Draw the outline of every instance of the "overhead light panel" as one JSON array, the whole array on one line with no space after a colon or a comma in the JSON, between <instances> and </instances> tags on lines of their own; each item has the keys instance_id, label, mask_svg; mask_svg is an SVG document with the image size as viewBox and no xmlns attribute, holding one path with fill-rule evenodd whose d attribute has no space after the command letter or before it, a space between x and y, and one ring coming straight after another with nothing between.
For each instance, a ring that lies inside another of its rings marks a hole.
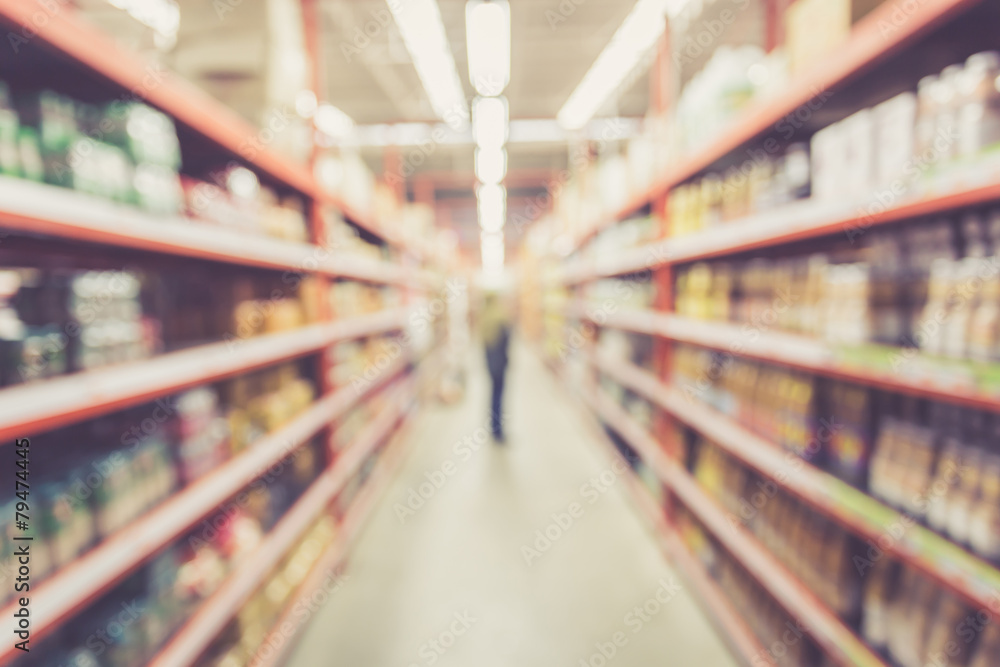
<instances>
[{"instance_id":1,"label":"overhead light panel","mask_svg":"<svg viewBox=\"0 0 1000 667\"><path fill-rule=\"evenodd\" d=\"M507 164L507 157L506 150L502 148L477 148L475 151L475 175L480 182L486 184L499 184L504 178L506 174Z\"/></svg>"},{"instance_id":2,"label":"overhead light panel","mask_svg":"<svg viewBox=\"0 0 1000 667\"><path fill-rule=\"evenodd\" d=\"M469 113L462 86L445 32L438 5L435 0L387 0L387 4L396 22L399 31L435 113L441 118L457 129L467 125Z\"/></svg>"},{"instance_id":3,"label":"overhead light panel","mask_svg":"<svg viewBox=\"0 0 1000 667\"><path fill-rule=\"evenodd\" d=\"M483 271L490 274L497 274L502 272L504 264L505 254L505 244L503 232L493 232L481 234L481 256Z\"/></svg>"},{"instance_id":4,"label":"overhead light panel","mask_svg":"<svg viewBox=\"0 0 1000 667\"><path fill-rule=\"evenodd\" d=\"M313 119L316 126L320 131L329 136L336 139L345 139L350 135L354 128L354 121L344 112L331 104L323 103L316 108Z\"/></svg>"},{"instance_id":5,"label":"overhead light panel","mask_svg":"<svg viewBox=\"0 0 1000 667\"><path fill-rule=\"evenodd\" d=\"M557 115L558 122L567 130L578 130L584 126L616 91L649 52L664 33L666 25L665 15L677 16L688 0L638 0L609 43L598 57Z\"/></svg>"},{"instance_id":6,"label":"overhead light panel","mask_svg":"<svg viewBox=\"0 0 1000 667\"><path fill-rule=\"evenodd\" d=\"M477 190L478 218L481 229L485 232L500 232L504 227L506 220L506 192L502 185L495 184L481 184Z\"/></svg>"},{"instance_id":7,"label":"overhead light panel","mask_svg":"<svg viewBox=\"0 0 1000 667\"><path fill-rule=\"evenodd\" d=\"M508 133L508 105L505 97L477 97L473 103L472 115L473 119L473 139L480 148L495 149L502 148L507 139Z\"/></svg>"},{"instance_id":8,"label":"overhead light panel","mask_svg":"<svg viewBox=\"0 0 1000 667\"><path fill-rule=\"evenodd\" d=\"M510 79L511 34L510 7L507 0L470 0L466 6L466 23L467 49L470 81L478 94L487 97L499 96L508 84Z\"/></svg>"}]
</instances>

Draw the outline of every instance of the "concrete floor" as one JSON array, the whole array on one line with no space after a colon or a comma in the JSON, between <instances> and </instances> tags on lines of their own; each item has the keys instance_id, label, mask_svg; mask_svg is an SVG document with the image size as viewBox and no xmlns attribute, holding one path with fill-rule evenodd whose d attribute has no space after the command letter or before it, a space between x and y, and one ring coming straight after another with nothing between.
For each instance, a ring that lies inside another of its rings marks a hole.
<instances>
[{"instance_id":1,"label":"concrete floor","mask_svg":"<svg viewBox=\"0 0 1000 667\"><path fill-rule=\"evenodd\" d=\"M467 398L456 406L424 408L414 425L410 452L356 544L342 584L314 616L288 664L297 667L335 665L345 667L555 667L648 667L661 665L723 667L736 663L658 549L631 503L606 451L579 419L579 409L531 350L514 346L506 399L508 445L495 447L486 436L487 376L478 355L471 363Z\"/></svg>"}]
</instances>

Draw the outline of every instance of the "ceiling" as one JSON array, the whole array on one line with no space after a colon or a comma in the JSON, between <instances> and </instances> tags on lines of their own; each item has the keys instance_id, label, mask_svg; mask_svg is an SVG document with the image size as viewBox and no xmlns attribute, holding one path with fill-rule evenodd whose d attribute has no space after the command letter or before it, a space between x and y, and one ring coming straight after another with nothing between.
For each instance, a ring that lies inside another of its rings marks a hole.
<instances>
[{"instance_id":1,"label":"ceiling","mask_svg":"<svg viewBox=\"0 0 1000 667\"><path fill-rule=\"evenodd\" d=\"M358 125L438 122L385 0L314 0L318 26L321 96L345 112ZM506 90L511 120L553 119L633 7L633 0L511 0L511 81ZM181 24L177 47L170 55L170 65L257 123L274 82L265 81L262 73L273 67L276 11L286 26L303 24L289 15L299 11L300 0L272 0L238 3L223 17L217 10L218 4L195 0L180 0ZM405 146L394 149L362 147L360 153L377 176L399 165L393 160L417 157L408 190L410 197L422 200L432 198L448 210L439 216L466 236L474 236L477 229L474 201L473 150L471 143L441 142L426 150ZM509 208L515 208L514 190L528 198L541 194L552 176L567 167L569 147L566 140L508 144L508 186L512 196ZM465 27L465 0L437 0L446 34L468 102L475 94L468 80ZM640 70L600 115L642 117L649 106L647 77ZM289 72L286 88L301 75Z\"/></svg>"}]
</instances>

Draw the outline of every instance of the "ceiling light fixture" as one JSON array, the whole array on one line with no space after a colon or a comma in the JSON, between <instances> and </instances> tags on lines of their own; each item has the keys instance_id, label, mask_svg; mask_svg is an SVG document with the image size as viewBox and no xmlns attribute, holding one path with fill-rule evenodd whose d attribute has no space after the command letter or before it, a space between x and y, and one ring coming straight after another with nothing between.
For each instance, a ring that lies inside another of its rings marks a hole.
<instances>
[{"instance_id":1,"label":"ceiling light fixture","mask_svg":"<svg viewBox=\"0 0 1000 667\"><path fill-rule=\"evenodd\" d=\"M654 46L666 29L665 15L676 17L682 10L689 0L639 0L558 113L557 118L560 124L568 130L577 130L583 127L618 89Z\"/></svg>"},{"instance_id":2,"label":"ceiling light fixture","mask_svg":"<svg viewBox=\"0 0 1000 667\"><path fill-rule=\"evenodd\" d=\"M485 232L500 232L504 227L506 220L506 192L503 186L496 184L481 184L477 190L478 218L481 229Z\"/></svg>"},{"instance_id":3,"label":"ceiling light fixture","mask_svg":"<svg viewBox=\"0 0 1000 667\"><path fill-rule=\"evenodd\" d=\"M502 148L508 137L508 105L505 97L477 97L473 103L472 115L473 119L473 139L480 148L495 149Z\"/></svg>"},{"instance_id":4,"label":"ceiling light fixture","mask_svg":"<svg viewBox=\"0 0 1000 667\"><path fill-rule=\"evenodd\" d=\"M346 113L331 104L323 103L316 108L313 119L317 129L330 137L341 140L347 138L351 133L355 127L354 122Z\"/></svg>"},{"instance_id":5,"label":"ceiling light fixture","mask_svg":"<svg viewBox=\"0 0 1000 667\"><path fill-rule=\"evenodd\" d=\"M506 151L502 148L477 148L475 151L475 173L476 177L481 183L488 184L499 184L504 178L506 174L507 164L507 156Z\"/></svg>"},{"instance_id":6,"label":"ceiling light fixture","mask_svg":"<svg viewBox=\"0 0 1000 667\"><path fill-rule=\"evenodd\" d=\"M470 0L466 6L466 25L467 49L470 81L478 94L488 98L501 94L510 81L511 34L510 7L507 0Z\"/></svg>"},{"instance_id":7,"label":"ceiling light fixture","mask_svg":"<svg viewBox=\"0 0 1000 667\"><path fill-rule=\"evenodd\" d=\"M458 129L467 124L469 113L460 78L457 71L444 28L438 4L435 0L387 0L387 4L396 22L399 31L435 113L442 119Z\"/></svg>"},{"instance_id":8,"label":"ceiling light fixture","mask_svg":"<svg viewBox=\"0 0 1000 667\"><path fill-rule=\"evenodd\" d=\"M481 234L481 255L482 265L484 273L493 274L497 274L502 273L505 256L505 244L503 232L492 232Z\"/></svg>"}]
</instances>

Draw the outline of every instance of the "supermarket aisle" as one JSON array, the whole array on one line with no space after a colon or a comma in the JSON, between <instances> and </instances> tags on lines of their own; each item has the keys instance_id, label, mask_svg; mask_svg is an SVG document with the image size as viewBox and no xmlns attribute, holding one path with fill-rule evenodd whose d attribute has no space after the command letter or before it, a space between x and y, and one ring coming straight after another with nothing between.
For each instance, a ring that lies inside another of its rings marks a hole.
<instances>
[{"instance_id":1,"label":"supermarket aisle","mask_svg":"<svg viewBox=\"0 0 1000 667\"><path fill-rule=\"evenodd\" d=\"M602 665L646 667L656 664L723 666L733 663L691 597L683 590L628 501L623 483L616 480L611 461L579 420L579 410L531 350L515 345L507 398L509 442L501 449L486 440L486 372L477 354L472 366L468 396L457 407L429 407L415 424L411 453L358 542L343 583L312 621L289 664L296 667L337 664L370 667L412 667L417 665L523 667ZM433 477L441 488L422 487L429 499L411 513L405 510L408 498ZM541 542L534 553L538 529L556 536L549 546ZM566 530L554 528L554 512L563 524L574 521ZM476 439L486 444L476 451Z\"/></svg>"}]
</instances>

